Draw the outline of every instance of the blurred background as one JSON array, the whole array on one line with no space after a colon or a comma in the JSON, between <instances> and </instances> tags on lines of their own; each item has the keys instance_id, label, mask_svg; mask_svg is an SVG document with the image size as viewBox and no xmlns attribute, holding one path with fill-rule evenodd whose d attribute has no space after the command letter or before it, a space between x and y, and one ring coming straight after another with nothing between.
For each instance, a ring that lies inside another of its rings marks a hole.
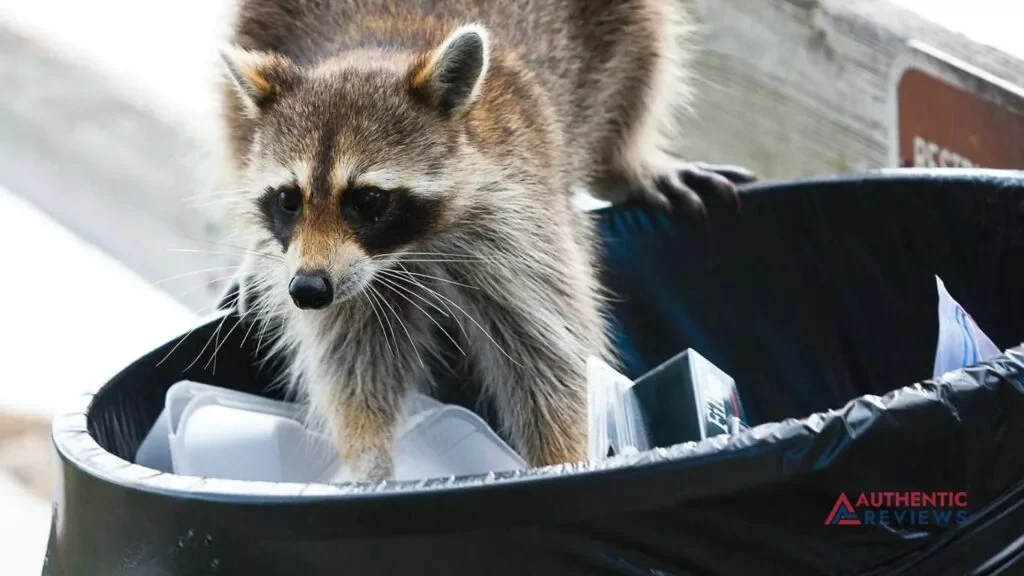
<instances>
[{"instance_id":1,"label":"blurred background","mask_svg":"<svg viewBox=\"0 0 1024 576\"><path fill-rule=\"evenodd\" d=\"M182 333L208 312L231 272L235 261L216 245L222 228L212 195L218 190L218 45L226 36L233 0L0 0L0 262L4 273L0 288L0 510L0 574L39 574L49 523L52 485L47 422L67 398L96 388L141 353ZM769 179L909 165L952 165L950 157L999 168L1024 168L1024 137L1017 131L984 144L942 143L940 134L927 140L935 155L908 154L899 141L911 138L901 113L925 107L937 125L954 112L926 99L900 102L900 73L908 63L923 66L940 81L980 98L981 123L991 102L1016 114L1023 110L1024 46L1019 30L1024 10L1015 0L690 0L701 24L697 69L698 97L689 118L691 136L683 145L688 158L745 165Z\"/></svg>"}]
</instances>

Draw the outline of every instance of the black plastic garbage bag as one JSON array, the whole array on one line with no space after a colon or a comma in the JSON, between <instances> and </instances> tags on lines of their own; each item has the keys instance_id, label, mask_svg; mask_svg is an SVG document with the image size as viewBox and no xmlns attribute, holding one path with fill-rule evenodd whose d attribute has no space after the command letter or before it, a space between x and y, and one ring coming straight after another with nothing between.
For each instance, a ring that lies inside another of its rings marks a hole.
<instances>
[{"instance_id":1,"label":"black plastic garbage bag","mask_svg":"<svg viewBox=\"0 0 1024 576\"><path fill-rule=\"evenodd\" d=\"M493 476L367 486L270 485L172 476L132 464L137 448L161 411L166 388L183 378L262 393L275 367L257 367L241 344L241 329L219 350L215 375L199 361L187 370L218 322L199 327L159 366L177 339L134 363L55 424L54 438L62 463L62 481L44 573L73 575L602 574L636 575L773 574L1004 574L1024 572L1024 348L1012 349L1007 357L930 380L937 329L936 273L999 347L1017 346L1024 338L1024 175L1009 172L887 172L859 177L757 185L746 190L740 218L716 218L711 233L637 207L616 207L600 213L619 346L629 375L637 377L685 348L693 348L736 378L752 430L591 464Z\"/></svg>"}]
</instances>

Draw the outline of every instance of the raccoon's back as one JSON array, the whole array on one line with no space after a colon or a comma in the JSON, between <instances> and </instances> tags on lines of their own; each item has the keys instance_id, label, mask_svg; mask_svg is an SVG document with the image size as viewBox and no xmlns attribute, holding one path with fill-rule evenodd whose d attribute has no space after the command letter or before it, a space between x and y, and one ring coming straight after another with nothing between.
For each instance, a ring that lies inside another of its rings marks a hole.
<instances>
[{"instance_id":1,"label":"raccoon's back","mask_svg":"<svg viewBox=\"0 0 1024 576\"><path fill-rule=\"evenodd\" d=\"M514 52L522 63L530 69L554 102L561 118L576 115L594 99L595 93L607 89L602 83L619 81L610 66L622 67L623 56L652 41L651 22L657 19L658 6L674 0L241 0L235 30L235 41L244 48L279 52L302 64L311 64L344 50L364 48L387 48L427 51L438 46L453 27L468 22L480 22L487 26L500 49Z\"/></svg>"},{"instance_id":2,"label":"raccoon's back","mask_svg":"<svg viewBox=\"0 0 1024 576\"><path fill-rule=\"evenodd\" d=\"M240 0L235 29L236 39L242 47L278 51L302 63L311 63L340 50L373 47L426 50L436 47L453 25L476 21L485 24L505 47L530 58L539 69L576 59L597 60L614 45L627 40L619 35L637 21L647 5L666 0Z\"/></svg>"}]
</instances>

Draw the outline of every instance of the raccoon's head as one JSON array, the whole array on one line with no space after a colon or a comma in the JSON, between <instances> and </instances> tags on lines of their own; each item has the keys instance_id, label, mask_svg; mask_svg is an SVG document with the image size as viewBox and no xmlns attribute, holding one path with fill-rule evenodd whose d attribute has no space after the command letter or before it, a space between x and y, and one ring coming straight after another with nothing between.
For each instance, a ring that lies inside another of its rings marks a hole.
<instances>
[{"instance_id":1,"label":"raccoon's head","mask_svg":"<svg viewBox=\"0 0 1024 576\"><path fill-rule=\"evenodd\" d=\"M305 309L320 309L360 293L380 271L442 231L458 211L458 193L474 176L474 153L466 138L467 117L479 97L488 67L488 38L485 29L471 24L455 30L431 52L421 54L376 52L346 53L311 66L302 66L280 55L229 48L223 51L224 60L253 131L246 166L243 235L266 251L282 255L273 259L272 281L287 289L296 306Z\"/></svg>"}]
</instances>

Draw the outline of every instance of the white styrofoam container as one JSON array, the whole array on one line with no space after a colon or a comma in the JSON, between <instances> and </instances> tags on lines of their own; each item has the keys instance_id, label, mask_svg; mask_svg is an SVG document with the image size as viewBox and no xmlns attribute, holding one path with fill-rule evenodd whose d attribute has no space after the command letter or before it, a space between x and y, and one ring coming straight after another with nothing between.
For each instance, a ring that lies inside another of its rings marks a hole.
<instances>
[{"instance_id":1,"label":"white styrofoam container","mask_svg":"<svg viewBox=\"0 0 1024 576\"><path fill-rule=\"evenodd\" d=\"M136 463L178 474L229 479L286 482L343 482L350 479L349 471L337 456L327 435L305 426L299 406L195 382L183 381L172 386L167 392L165 410L138 452ZM414 394L406 401L405 412L396 432L394 451L396 480L447 477L522 469L527 465L479 416L461 407L442 404L426 396Z\"/></svg>"}]
</instances>

